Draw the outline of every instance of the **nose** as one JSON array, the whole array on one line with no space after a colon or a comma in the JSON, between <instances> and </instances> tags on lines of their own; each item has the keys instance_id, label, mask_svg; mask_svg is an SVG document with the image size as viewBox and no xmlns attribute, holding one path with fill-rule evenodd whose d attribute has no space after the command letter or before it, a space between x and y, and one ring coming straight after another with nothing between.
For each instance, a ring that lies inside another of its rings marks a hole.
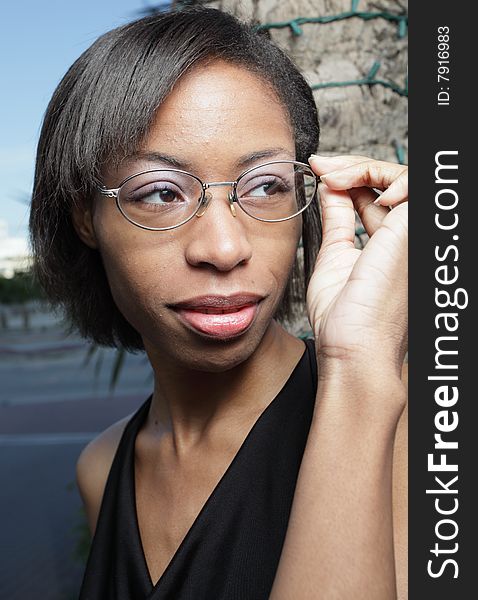
<instances>
[{"instance_id":1,"label":"nose","mask_svg":"<svg viewBox=\"0 0 478 600\"><path fill-rule=\"evenodd\" d=\"M245 264L252 258L252 249L242 213L232 204L230 192L226 187L221 187L207 192L205 204L189 224L190 237L186 247L186 261L193 266L210 266L219 271L229 271L238 265Z\"/></svg>"}]
</instances>

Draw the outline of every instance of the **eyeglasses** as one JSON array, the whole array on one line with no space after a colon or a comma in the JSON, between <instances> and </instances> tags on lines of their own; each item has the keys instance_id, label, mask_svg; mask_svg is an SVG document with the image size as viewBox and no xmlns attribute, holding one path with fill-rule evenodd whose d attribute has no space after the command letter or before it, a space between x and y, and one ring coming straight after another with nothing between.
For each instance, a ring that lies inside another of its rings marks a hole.
<instances>
[{"instance_id":1,"label":"eyeglasses","mask_svg":"<svg viewBox=\"0 0 478 600\"><path fill-rule=\"evenodd\" d=\"M232 216L236 216L235 203L249 216L260 221L269 222L280 222L294 218L304 211L311 203L316 195L319 179L307 164L290 160L268 162L251 168L242 173L235 181L211 182L205 183L193 174L177 169L154 168L132 175L123 180L117 189L98 188L103 196L115 198L118 209L129 222L143 229L161 231L173 229L184 224L193 218L203 216L212 198L209 188L220 186L231 186L228 199Z\"/></svg>"}]
</instances>

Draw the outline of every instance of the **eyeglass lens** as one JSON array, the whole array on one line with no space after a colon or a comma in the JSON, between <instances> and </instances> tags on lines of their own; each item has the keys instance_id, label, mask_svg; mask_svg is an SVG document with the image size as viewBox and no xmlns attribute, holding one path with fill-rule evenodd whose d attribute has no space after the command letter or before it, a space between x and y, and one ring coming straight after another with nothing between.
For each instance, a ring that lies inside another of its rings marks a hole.
<instances>
[{"instance_id":1,"label":"eyeglass lens","mask_svg":"<svg viewBox=\"0 0 478 600\"><path fill-rule=\"evenodd\" d=\"M203 191L200 181L191 175L166 169L160 169L136 175L124 183L119 192L118 201L120 209L128 220L141 226L151 228L167 228L182 224L196 213L201 202ZM273 164L261 165L245 173L238 179L236 191L238 202L245 212L252 217L268 221L283 220L298 214L310 204L315 194L316 186L316 177L309 168L292 163L278 162Z\"/></svg>"}]
</instances>

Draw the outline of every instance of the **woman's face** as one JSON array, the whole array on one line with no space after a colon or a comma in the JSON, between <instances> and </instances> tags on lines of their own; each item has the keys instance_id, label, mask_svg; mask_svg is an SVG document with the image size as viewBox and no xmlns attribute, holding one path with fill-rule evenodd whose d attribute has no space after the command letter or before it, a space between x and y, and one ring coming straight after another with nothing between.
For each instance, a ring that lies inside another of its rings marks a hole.
<instances>
[{"instance_id":1,"label":"woman's face","mask_svg":"<svg viewBox=\"0 0 478 600\"><path fill-rule=\"evenodd\" d=\"M164 363L208 371L222 371L241 363L253 353L266 333L283 294L294 259L301 231L301 217L278 223L265 223L251 218L238 207L234 217L227 197L230 186L209 188L212 198L204 214L175 229L164 231L147 231L134 226L123 217L111 199L100 197L96 199L93 221L95 243L100 251L115 302L123 314L142 336L146 349ZM156 160L153 165L144 155L153 153L173 156L182 167L206 182L233 181L246 169L271 160L295 158L295 144L286 112L260 78L241 68L218 60L206 66L197 67L182 77L157 112L152 126L137 156L129 158L105 175L105 186L113 188L129 175L158 166L168 168L172 165Z\"/></svg>"}]
</instances>

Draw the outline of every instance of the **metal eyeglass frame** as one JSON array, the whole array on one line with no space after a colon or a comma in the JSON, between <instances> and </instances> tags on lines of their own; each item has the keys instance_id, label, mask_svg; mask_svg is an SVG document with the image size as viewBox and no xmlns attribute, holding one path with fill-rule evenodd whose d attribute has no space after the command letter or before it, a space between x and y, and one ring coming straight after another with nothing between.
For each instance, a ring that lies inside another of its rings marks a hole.
<instances>
[{"instance_id":1,"label":"metal eyeglass frame","mask_svg":"<svg viewBox=\"0 0 478 600\"><path fill-rule=\"evenodd\" d=\"M292 160L275 160L251 167L245 171L234 181L210 182L204 182L198 177L184 170L172 168L150 169L139 172L129 176L121 182L118 188L114 188L108 189L104 186L97 188L101 195L111 198L115 198L117 207L126 220L136 226L146 230L157 231L164 231L174 229L183 225L189 221L195 216L199 217L203 216L213 196L206 191L208 188L228 185L232 186L232 191L228 193L228 198L231 212L235 218L236 212L234 205L235 201L245 213L252 218L264 222L281 222L289 220L296 217L309 207L316 195L320 178L316 175L308 164ZM167 171L185 174L192 177L198 181L202 188L202 194L197 207L191 215L178 224L171 226L161 228L144 226L128 217L123 210L119 202L119 196L121 188L131 179L140 175L161 171ZM250 214L241 204L236 194L237 185L244 176L253 171L262 167L279 163L285 163L297 165L306 168L315 179L315 188L310 201L298 212L288 217L277 219L264 219Z\"/></svg>"}]
</instances>

